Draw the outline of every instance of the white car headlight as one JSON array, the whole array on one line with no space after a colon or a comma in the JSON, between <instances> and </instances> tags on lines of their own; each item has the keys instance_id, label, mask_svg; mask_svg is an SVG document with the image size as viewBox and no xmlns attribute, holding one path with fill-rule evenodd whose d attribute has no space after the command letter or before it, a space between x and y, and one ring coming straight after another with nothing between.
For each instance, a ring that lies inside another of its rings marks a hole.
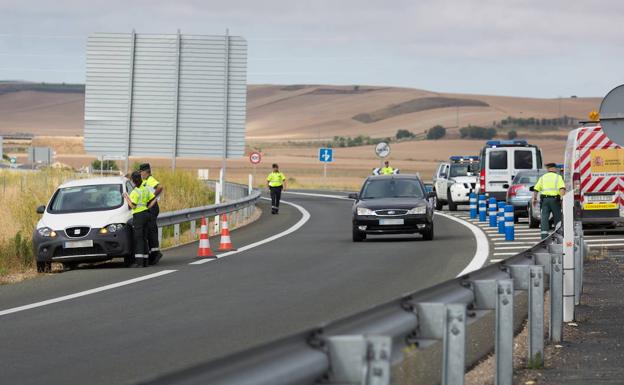
<instances>
[{"instance_id":1,"label":"white car headlight","mask_svg":"<svg viewBox=\"0 0 624 385\"><path fill-rule=\"evenodd\" d=\"M357 215L376 215L376 214L373 210L363 207L358 207L357 210Z\"/></svg>"},{"instance_id":2,"label":"white car headlight","mask_svg":"<svg viewBox=\"0 0 624 385\"><path fill-rule=\"evenodd\" d=\"M49 237L51 238L56 237L57 233L48 227L44 227L37 230L40 236L45 237Z\"/></svg>"},{"instance_id":3,"label":"white car headlight","mask_svg":"<svg viewBox=\"0 0 624 385\"><path fill-rule=\"evenodd\" d=\"M104 234L109 233L114 233L118 231L120 231L124 228L124 224L111 224L107 226L106 226L101 229L100 228L100 233Z\"/></svg>"},{"instance_id":4,"label":"white car headlight","mask_svg":"<svg viewBox=\"0 0 624 385\"><path fill-rule=\"evenodd\" d=\"M426 214L427 207L425 206L419 206L421 207L416 207L409 210L408 210L407 214Z\"/></svg>"}]
</instances>

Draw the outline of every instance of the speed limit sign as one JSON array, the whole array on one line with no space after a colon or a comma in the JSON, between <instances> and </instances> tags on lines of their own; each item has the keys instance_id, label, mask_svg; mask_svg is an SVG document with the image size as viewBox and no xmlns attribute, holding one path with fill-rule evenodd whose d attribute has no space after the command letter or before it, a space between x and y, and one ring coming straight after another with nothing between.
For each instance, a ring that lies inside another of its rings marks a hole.
<instances>
[{"instance_id":1,"label":"speed limit sign","mask_svg":"<svg viewBox=\"0 0 624 385\"><path fill-rule=\"evenodd\" d=\"M258 152L253 152L249 155L249 159L251 163L255 165L260 163L262 158L261 154Z\"/></svg>"}]
</instances>

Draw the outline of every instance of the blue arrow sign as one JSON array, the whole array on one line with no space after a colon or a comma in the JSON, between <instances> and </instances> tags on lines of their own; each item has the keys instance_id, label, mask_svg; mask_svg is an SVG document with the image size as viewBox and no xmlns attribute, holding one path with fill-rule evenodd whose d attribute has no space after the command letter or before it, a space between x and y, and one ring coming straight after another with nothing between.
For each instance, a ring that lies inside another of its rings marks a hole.
<instances>
[{"instance_id":1,"label":"blue arrow sign","mask_svg":"<svg viewBox=\"0 0 624 385\"><path fill-rule=\"evenodd\" d=\"M319 161L322 162L326 163L333 162L333 149L331 148L320 148L319 151Z\"/></svg>"}]
</instances>

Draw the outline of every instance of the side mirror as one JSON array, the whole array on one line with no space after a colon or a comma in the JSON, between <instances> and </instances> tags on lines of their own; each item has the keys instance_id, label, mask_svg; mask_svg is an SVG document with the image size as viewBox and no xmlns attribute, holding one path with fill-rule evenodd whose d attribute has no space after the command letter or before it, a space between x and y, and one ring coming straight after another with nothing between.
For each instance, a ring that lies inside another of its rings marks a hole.
<instances>
[{"instance_id":1,"label":"side mirror","mask_svg":"<svg viewBox=\"0 0 624 385\"><path fill-rule=\"evenodd\" d=\"M506 189L507 189L511 186L508 184L503 184L503 186L502 187Z\"/></svg>"},{"instance_id":2,"label":"side mirror","mask_svg":"<svg viewBox=\"0 0 624 385\"><path fill-rule=\"evenodd\" d=\"M348 196L349 199L357 200L358 198L358 193L349 193Z\"/></svg>"},{"instance_id":3,"label":"side mirror","mask_svg":"<svg viewBox=\"0 0 624 385\"><path fill-rule=\"evenodd\" d=\"M430 198L434 198L436 197L436 193L434 191L430 191L429 193L428 191L427 197Z\"/></svg>"},{"instance_id":4,"label":"side mirror","mask_svg":"<svg viewBox=\"0 0 624 385\"><path fill-rule=\"evenodd\" d=\"M42 205L40 206L38 206L36 210L37 214L44 214L45 212L46 206Z\"/></svg>"},{"instance_id":5,"label":"side mirror","mask_svg":"<svg viewBox=\"0 0 624 385\"><path fill-rule=\"evenodd\" d=\"M529 189L529 191L534 192L535 191L534 186L530 186Z\"/></svg>"}]
</instances>

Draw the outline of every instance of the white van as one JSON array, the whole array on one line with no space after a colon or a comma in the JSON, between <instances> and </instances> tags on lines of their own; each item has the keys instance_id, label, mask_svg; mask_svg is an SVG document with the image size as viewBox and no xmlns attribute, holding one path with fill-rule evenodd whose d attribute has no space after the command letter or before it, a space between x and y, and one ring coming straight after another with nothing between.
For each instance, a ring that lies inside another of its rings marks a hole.
<instances>
[{"instance_id":1,"label":"white van","mask_svg":"<svg viewBox=\"0 0 624 385\"><path fill-rule=\"evenodd\" d=\"M33 245L38 272L50 272L51 262L60 262L67 268L72 268L83 262L94 262L107 260L121 256L128 267L134 262L131 220L133 215L122 197L123 193L132 191L133 185L126 177L107 177L102 178L73 180L59 186L46 206L37 207L37 212L43 214L37 225L33 235Z\"/></svg>"},{"instance_id":2,"label":"white van","mask_svg":"<svg viewBox=\"0 0 624 385\"><path fill-rule=\"evenodd\" d=\"M542 168L542 160L541 151L537 146L528 144L525 140L489 140L481 151L480 155L481 163L479 182L479 194L487 194L491 197L495 198L499 201L505 201L507 190L518 172L528 170L537 170Z\"/></svg>"},{"instance_id":3,"label":"white van","mask_svg":"<svg viewBox=\"0 0 624 385\"><path fill-rule=\"evenodd\" d=\"M614 226L624 223L624 166L622 162L624 155L624 149L610 140L600 126L593 125L577 128L569 133L565 153L564 177L568 191L574 191L575 209L575 217L580 218L583 224Z\"/></svg>"}]
</instances>

